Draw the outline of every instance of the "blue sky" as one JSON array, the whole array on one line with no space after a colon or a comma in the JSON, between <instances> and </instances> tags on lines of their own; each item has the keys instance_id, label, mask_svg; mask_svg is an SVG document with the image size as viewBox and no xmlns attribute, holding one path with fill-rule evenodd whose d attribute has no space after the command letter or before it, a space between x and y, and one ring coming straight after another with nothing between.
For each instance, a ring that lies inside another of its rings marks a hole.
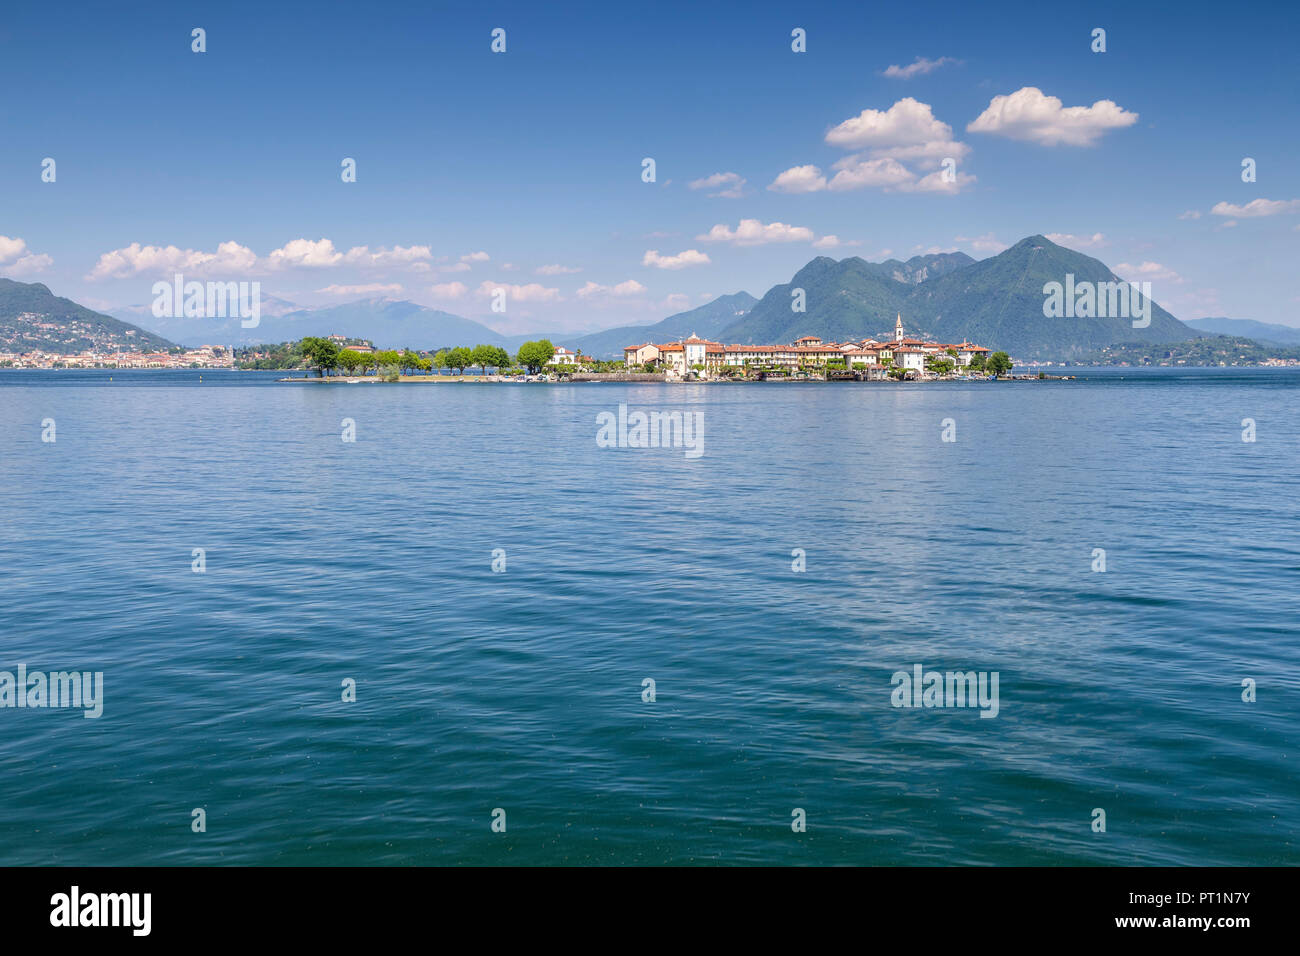
<instances>
[{"instance_id":1,"label":"blue sky","mask_svg":"<svg viewBox=\"0 0 1300 956\"><path fill-rule=\"evenodd\" d=\"M1037 232L1102 259L1126 278L1151 280L1154 297L1182 319L1219 315L1300 325L1300 293L1292 279L1300 241L1300 123L1296 123L1296 7L1102 4L579 4L93 4L13 7L0 24L0 51L12 82L0 105L0 272L106 310L148 302L158 277L260 278L263 292L312 306L390 294L478 319L506 332L591 329L650 322L740 288L759 296L816 255L905 258L929 250L961 249L980 259ZM488 288L508 288L506 314L491 313ZM206 29L207 53L191 52L191 28ZM956 159L957 184L941 182L941 159ZM340 181L343 158L357 160L357 182ZM506 29L506 53L489 50L494 27ZM791 51L793 28L807 30L807 53ZM1257 182L1241 181L1242 158L1257 161ZM1106 29L1106 53L1091 52L1093 28ZM41 182L43 158L56 160L56 182ZM642 182L642 158L656 160L656 182Z\"/></svg>"}]
</instances>

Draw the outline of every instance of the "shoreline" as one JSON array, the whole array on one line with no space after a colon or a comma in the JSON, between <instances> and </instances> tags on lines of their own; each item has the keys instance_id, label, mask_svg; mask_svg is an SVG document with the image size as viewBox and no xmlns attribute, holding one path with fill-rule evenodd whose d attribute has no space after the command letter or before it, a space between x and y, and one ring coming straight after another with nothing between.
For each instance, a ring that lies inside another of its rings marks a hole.
<instances>
[{"instance_id":1,"label":"shoreline","mask_svg":"<svg viewBox=\"0 0 1300 956\"><path fill-rule=\"evenodd\" d=\"M555 380L527 380L521 377L487 376L438 376L428 375L402 376L395 382L388 382L374 376L289 377L276 379L276 383L333 385L342 384L373 384L390 385L436 383L474 384L558 385L615 383L622 384L691 385L840 384L869 384L876 385L984 383L1018 381L1075 381L1076 375L1010 374L999 377L960 377L893 380L873 378L804 378L776 377L764 379L737 379L719 378L692 380L670 380L663 376L645 375L635 378L619 374L587 373Z\"/></svg>"}]
</instances>

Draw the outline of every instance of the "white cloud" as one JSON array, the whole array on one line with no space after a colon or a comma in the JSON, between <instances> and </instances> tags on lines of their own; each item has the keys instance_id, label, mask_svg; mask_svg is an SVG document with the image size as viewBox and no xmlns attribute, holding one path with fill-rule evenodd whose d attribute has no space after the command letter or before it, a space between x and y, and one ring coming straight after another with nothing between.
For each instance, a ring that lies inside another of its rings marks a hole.
<instances>
[{"instance_id":1,"label":"white cloud","mask_svg":"<svg viewBox=\"0 0 1300 956\"><path fill-rule=\"evenodd\" d=\"M794 193L879 188L890 191L953 193L976 181L974 177L960 174L951 180L941 175L920 177L907 163L921 170L938 170L949 159L955 164L965 158L971 150L966 144L953 140L951 127L934 116L931 106L908 96L896 102L886 111L867 109L831 129L824 138L827 144L860 151L836 161L832 168L837 172L828 180L819 167L814 165L795 166L781 173L767 188L772 191Z\"/></svg>"},{"instance_id":2,"label":"white cloud","mask_svg":"<svg viewBox=\"0 0 1300 956\"><path fill-rule=\"evenodd\" d=\"M322 293L339 296L350 295L396 295L402 292L403 288L402 284L384 284L375 283L371 284L349 285L332 284L316 291Z\"/></svg>"},{"instance_id":3,"label":"white cloud","mask_svg":"<svg viewBox=\"0 0 1300 956\"><path fill-rule=\"evenodd\" d=\"M347 267L365 270L383 270L400 269L426 273L433 269L434 259L430 247L425 245L384 247L354 246L345 253L339 251L331 240L297 238L261 257L249 248L233 241L220 243L215 252L168 246L143 246L137 243L102 254L87 279L123 278L143 274L162 274L177 272L198 275L222 276L293 269L317 269ZM464 260L484 261L486 252L460 257ZM456 271L468 270L470 266L463 261L452 268Z\"/></svg>"},{"instance_id":4,"label":"white cloud","mask_svg":"<svg viewBox=\"0 0 1300 956\"><path fill-rule=\"evenodd\" d=\"M433 258L430 247L422 246L379 248L372 252L368 246L358 246L350 249L343 257L344 264L368 268L382 268L409 267L417 271L427 271Z\"/></svg>"},{"instance_id":5,"label":"white cloud","mask_svg":"<svg viewBox=\"0 0 1300 956\"><path fill-rule=\"evenodd\" d=\"M1064 107L1060 98L1046 95L1037 87L1024 87L1011 94L995 96L983 113L967 126L967 132L988 133L1050 146L1057 145L1091 146L1107 131L1130 126L1137 122L1139 114L1126 111L1110 100L1099 100L1091 106Z\"/></svg>"},{"instance_id":6,"label":"white cloud","mask_svg":"<svg viewBox=\"0 0 1300 956\"><path fill-rule=\"evenodd\" d=\"M483 251L479 251L464 255L459 258L463 262L488 262L490 258L489 254Z\"/></svg>"},{"instance_id":7,"label":"white cloud","mask_svg":"<svg viewBox=\"0 0 1300 956\"><path fill-rule=\"evenodd\" d=\"M457 299L463 297L468 291L467 287L462 283L458 281L442 284L436 284L431 287L431 292L436 299Z\"/></svg>"},{"instance_id":8,"label":"white cloud","mask_svg":"<svg viewBox=\"0 0 1300 956\"><path fill-rule=\"evenodd\" d=\"M24 239L0 236L0 269L10 276L20 277L38 273L53 265L53 260L49 255L31 253Z\"/></svg>"},{"instance_id":9,"label":"white cloud","mask_svg":"<svg viewBox=\"0 0 1300 956\"><path fill-rule=\"evenodd\" d=\"M638 295L646 291L646 287L632 278L611 287L602 285L589 281L581 288L576 291L579 298L588 299L595 297L611 296L624 297Z\"/></svg>"},{"instance_id":10,"label":"white cloud","mask_svg":"<svg viewBox=\"0 0 1300 956\"><path fill-rule=\"evenodd\" d=\"M534 270L535 274L545 276L573 274L583 271L580 267L569 267L558 264L550 264L541 266Z\"/></svg>"},{"instance_id":11,"label":"white cloud","mask_svg":"<svg viewBox=\"0 0 1300 956\"><path fill-rule=\"evenodd\" d=\"M920 168L927 169L936 168L942 164L943 160L951 158L954 162L960 162L970 153L970 147L964 143L950 140L946 141L936 140L917 144L878 148L870 151L870 156L874 158L891 158L910 162L917 161Z\"/></svg>"},{"instance_id":12,"label":"white cloud","mask_svg":"<svg viewBox=\"0 0 1300 956\"><path fill-rule=\"evenodd\" d=\"M11 264L0 266L11 277L23 277L37 274L44 271L53 265L53 258L46 254L29 254L19 258Z\"/></svg>"},{"instance_id":13,"label":"white cloud","mask_svg":"<svg viewBox=\"0 0 1300 956\"><path fill-rule=\"evenodd\" d=\"M851 156L837 162L834 167L839 170L828 184L828 189L835 191L843 191L869 187L897 187L915 180L915 175L895 159L889 158L863 159L857 156Z\"/></svg>"},{"instance_id":14,"label":"white cloud","mask_svg":"<svg viewBox=\"0 0 1300 956\"><path fill-rule=\"evenodd\" d=\"M129 277L144 274L185 273L211 275L215 274L248 273L257 267L258 259L252 250L234 241L219 243L215 254L192 249L181 249L175 246L142 246L137 243L102 254L86 278L92 280Z\"/></svg>"},{"instance_id":15,"label":"white cloud","mask_svg":"<svg viewBox=\"0 0 1300 956\"><path fill-rule=\"evenodd\" d=\"M858 149L874 147L913 146L936 141L945 142L952 140L952 128L934 117L931 106L909 96L896 102L886 112L866 108L857 116L844 121L829 131L824 139L828 144L848 149Z\"/></svg>"},{"instance_id":16,"label":"white cloud","mask_svg":"<svg viewBox=\"0 0 1300 956\"><path fill-rule=\"evenodd\" d=\"M917 180L916 174L892 157L864 159L860 153L837 161L834 167L838 172L828 182L816 166L795 167L781 174L768 188L772 190L793 193L804 193L824 190L841 191L872 187L878 187L887 191L955 193L977 181L975 176L957 172L950 181L944 176L945 170L937 170ZM963 144L952 143L944 145L962 147L955 152L962 154L967 148Z\"/></svg>"},{"instance_id":17,"label":"white cloud","mask_svg":"<svg viewBox=\"0 0 1300 956\"><path fill-rule=\"evenodd\" d=\"M674 256L661 256L657 250L648 250L643 257L643 265L663 269L674 270L699 265L709 264L710 260L707 254L694 249L688 249Z\"/></svg>"},{"instance_id":18,"label":"white cloud","mask_svg":"<svg viewBox=\"0 0 1300 956\"><path fill-rule=\"evenodd\" d=\"M918 56L913 63L905 67L890 65L882 74L887 77L902 79L908 79L914 76L927 74L947 64L958 62L951 57L942 57L932 60Z\"/></svg>"},{"instance_id":19,"label":"white cloud","mask_svg":"<svg viewBox=\"0 0 1300 956\"><path fill-rule=\"evenodd\" d=\"M1201 218L1201 213L1196 210L1187 210L1177 218L1181 220L1195 220Z\"/></svg>"},{"instance_id":20,"label":"white cloud","mask_svg":"<svg viewBox=\"0 0 1300 956\"><path fill-rule=\"evenodd\" d=\"M767 186L768 190L795 194L819 191L826 188L827 182L820 168L814 165L803 165L790 168L779 174L773 182Z\"/></svg>"},{"instance_id":21,"label":"white cloud","mask_svg":"<svg viewBox=\"0 0 1300 956\"><path fill-rule=\"evenodd\" d=\"M674 310L678 312L686 310L691 304L690 296L680 293L674 293L667 296L660 304L660 308L667 310Z\"/></svg>"},{"instance_id":22,"label":"white cloud","mask_svg":"<svg viewBox=\"0 0 1300 956\"><path fill-rule=\"evenodd\" d=\"M998 239L990 232L976 237L955 236L955 241L968 244L974 251L994 254L999 253L1008 248L1008 244ZM930 252L946 252L957 251L950 249L942 249L932 248Z\"/></svg>"},{"instance_id":23,"label":"white cloud","mask_svg":"<svg viewBox=\"0 0 1300 956\"><path fill-rule=\"evenodd\" d=\"M1247 218L1268 216L1300 212L1300 200L1293 200L1287 201L1263 199L1254 199L1244 205L1236 205L1225 202L1219 202L1211 210L1212 214L1222 216Z\"/></svg>"},{"instance_id":24,"label":"white cloud","mask_svg":"<svg viewBox=\"0 0 1300 956\"><path fill-rule=\"evenodd\" d=\"M429 246L391 247L380 247L373 250L367 245L351 247L346 253L338 253L331 240L323 238L319 240L296 239L266 256L265 265L269 268L320 268L342 265L366 269L410 268L415 271L428 271L433 257Z\"/></svg>"},{"instance_id":25,"label":"white cloud","mask_svg":"<svg viewBox=\"0 0 1300 956\"><path fill-rule=\"evenodd\" d=\"M734 198L742 198L745 194L744 190L748 180L733 172L714 173L707 177L690 182L688 186L691 190L710 189L719 191L708 193L711 197Z\"/></svg>"},{"instance_id":26,"label":"white cloud","mask_svg":"<svg viewBox=\"0 0 1300 956\"><path fill-rule=\"evenodd\" d=\"M15 260L27 252L27 245L24 239L0 236L0 264Z\"/></svg>"},{"instance_id":27,"label":"white cloud","mask_svg":"<svg viewBox=\"0 0 1300 956\"><path fill-rule=\"evenodd\" d=\"M337 265L344 256L336 250L331 240L323 238L315 241L301 238L287 243L282 247L271 252L266 259L271 268L319 268Z\"/></svg>"},{"instance_id":28,"label":"white cloud","mask_svg":"<svg viewBox=\"0 0 1300 956\"><path fill-rule=\"evenodd\" d=\"M835 235L827 235L818 239L812 244L814 248L825 249L833 249L841 245L841 240Z\"/></svg>"},{"instance_id":29,"label":"white cloud","mask_svg":"<svg viewBox=\"0 0 1300 956\"><path fill-rule=\"evenodd\" d=\"M1183 281L1177 272L1156 262L1145 261L1137 265L1122 263L1115 266L1114 273L1129 281L1169 281L1177 283Z\"/></svg>"},{"instance_id":30,"label":"white cloud","mask_svg":"<svg viewBox=\"0 0 1300 956\"><path fill-rule=\"evenodd\" d=\"M904 182L887 190L914 193L925 192L947 194L956 194L962 189L976 182L978 177L964 173L958 172L950 181L945 175L946 170L937 170L917 180Z\"/></svg>"},{"instance_id":31,"label":"white cloud","mask_svg":"<svg viewBox=\"0 0 1300 956\"><path fill-rule=\"evenodd\" d=\"M816 235L807 227L792 226L780 222L764 223L756 219L742 219L735 230L724 224L715 224L709 232L696 237L697 241L730 242L744 246L783 242L812 241Z\"/></svg>"},{"instance_id":32,"label":"white cloud","mask_svg":"<svg viewBox=\"0 0 1300 956\"><path fill-rule=\"evenodd\" d=\"M1075 249L1102 247L1108 244L1104 235L1098 232L1090 236L1058 233L1047 233L1046 238L1056 244Z\"/></svg>"},{"instance_id":33,"label":"white cloud","mask_svg":"<svg viewBox=\"0 0 1300 956\"><path fill-rule=\"evenodd\" d=\"M552 302L562 300L558 288L545 287L537 283L531 283L524 285L516 285L505 283L498 283L484 280L478 288L476 294L481 297L492 297L497 289L505 289L509 300L519 302Z\"/></svg>"}]
</instances>

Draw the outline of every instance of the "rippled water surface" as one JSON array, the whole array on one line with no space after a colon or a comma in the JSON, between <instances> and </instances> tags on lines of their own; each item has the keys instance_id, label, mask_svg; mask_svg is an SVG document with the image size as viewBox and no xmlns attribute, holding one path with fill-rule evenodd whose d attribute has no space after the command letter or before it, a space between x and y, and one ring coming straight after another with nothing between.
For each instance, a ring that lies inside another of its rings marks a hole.
<instances>
[{"instance_id":1,"label":"rippled water surface","mask_svg":"<svg viewBox=\"0 0 1300 956\"><path fill-rule=\"evenodd\" d=\"M293 385L256 373L0 371L0 669L103 671L104 716L54 709L0 709L0 864L415 864L491 863L1222 864L1297 863L1300 571L1300 370L1113 371L1072 382L911 385ZM999 673L999 711L893 708L891 675L914 667ZM703 451L598 448L597 414L629 408L703 413ZM206 809L207 832L191 832L192 809ZM807 832L791 832L793 809L807 812ZM206 550L206 574L191 571L194 548ZM1257 702L1242 702L1244 678L1257 681ZM493 809L506 811L506 833L491 832ZM1091 830L1094 807L1106 810L1106 833ZM341 441L342 419L355 420L356 442ZM55 420L57 441L41 442L43 419ZM492 550L505 549L506 572L492 572ZM344 680L356 680L356 703L341 701ZM943 419L953 419L957 441L941 442ZM1242 441L1244 418L1256 421L1257 441Z\"/></svg>"}]
</instances>

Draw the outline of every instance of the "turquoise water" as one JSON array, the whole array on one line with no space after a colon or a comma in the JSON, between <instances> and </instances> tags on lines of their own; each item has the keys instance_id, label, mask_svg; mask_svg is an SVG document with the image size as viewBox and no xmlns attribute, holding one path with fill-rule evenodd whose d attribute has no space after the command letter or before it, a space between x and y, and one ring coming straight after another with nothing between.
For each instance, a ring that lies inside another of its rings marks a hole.
<instances>
[{"instance_id":1,"label":"turquoise water","mask_svg":"<svg viewBox=\"0 0 1300 956\"><path fill-rule=\"evenodd\" d=\"M1088 380L1058 383L708 386L276 385L270 373L109 372L0 372L0 669L103 671L104 713L0 708L0 864L445 864L462 863L1297 864L1300 786L1297 773L1300 370L1085 371ZM999 711L893 708L891 675L914 667L999 673ZM597 448L597 414L630 409L703 413L703 456L688 460L681 449ZM191 832L192 809L206 809L207 832ZM1257 680L1257 702L1242 702L1242 679ZM356 442L340 441L342 418L356 421ZM206 549L206 573L191 571L193 548ZM1256 420L1257 442L1242 442L1242 419ZM1106 810L1106 833L1091 831L1093 808ZM506 810L506 833L491 831L494 808ZM793 809L806 811L807 832L791 831ZM43 419L55 420L57 441L41 442ZM1092 571L1094 548L1106 549L1106 572ZM492 550L506 551L506 571L492 572ZM804 549L807 570L792 571L792 550ZM355 703L340 700L347 678L357 682ZM643 679L656 681L656 701L642 701ZM958 440L940 441L948 417Z\"/></svg>"}]
</instances>

